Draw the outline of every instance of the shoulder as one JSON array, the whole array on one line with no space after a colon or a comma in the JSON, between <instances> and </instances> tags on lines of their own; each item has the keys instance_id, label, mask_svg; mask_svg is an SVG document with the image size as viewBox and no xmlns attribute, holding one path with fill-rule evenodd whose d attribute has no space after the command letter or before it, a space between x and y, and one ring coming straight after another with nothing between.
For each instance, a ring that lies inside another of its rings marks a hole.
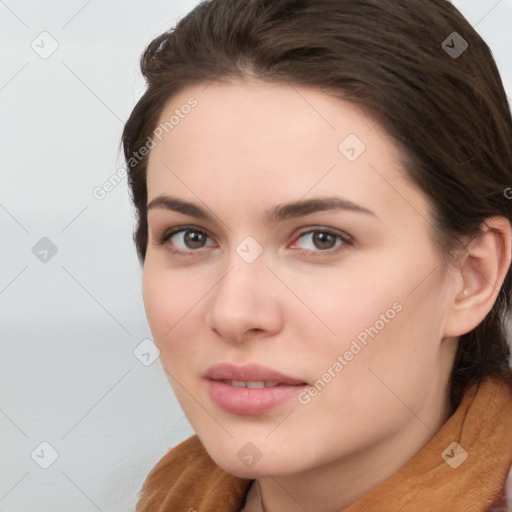
<instances>
[{"instance_id":1,"label":"shoulder","mask_svg":"<svg viewBox=\"0 0 512 512\"><path fill-rule=\"evenodd\" d=\"M506 505L508 508L508 510L512 511L512 466L511 466L505 485L505 499Z\"/></svg>"},{"instance_id":2,"label":"shoulder","mask_svg":"<svg viewBox=\"0 0 512 512\"><path fill-rule=\"evenodd\" d=\"M190 465L197 466L198 461L197 457L202 458L198 436L192 436L171 449L160 459L147 476L142 487L139 500L136 508L137 512L146 512L159 510L160 505L164 500L171 487L179 480L184 468ZM208 460L202 461L208 466Z\"/></svg>"},{"instance_id":3,"label":"shoulder","mask_svg":"<svg viewBox=\"0 0 512 512\"><path fill-rule=\"evenodd\" d=\"M180 443L168 451L157 463L148 476L148 478L156 475L164 471L169 479L174 475L179 476L182 469L180 466L195 466L214 465L213 461L208 455L203 445L197 435L193 435Z\"/></svg>"},{"instance_id":4,"label":"shoulder","mask_svg":"<svg viewBox=\"0 0 512 512\"><path fill-rule=\"evenodd\" d=\"M222 469L212 460L198 436L194 435L179 444L167 452L157 463L147 476L141 490L136 512L165 512L175 510L208 510L210 504L218 505L220 499L230 502L235 506L243 499L251 481L234 477Z\"/></svg>"},{"instance_id":5,"label":"shoulder","mask_svg":"<svg viewBox=\"0 0 512 512\"><path fill-rule=\"evenodd\" d=\"M512 465L510 468L504 484L503 493L497 503L496 501L487 512L512 512Z\"/></svg>"}]
</instances>

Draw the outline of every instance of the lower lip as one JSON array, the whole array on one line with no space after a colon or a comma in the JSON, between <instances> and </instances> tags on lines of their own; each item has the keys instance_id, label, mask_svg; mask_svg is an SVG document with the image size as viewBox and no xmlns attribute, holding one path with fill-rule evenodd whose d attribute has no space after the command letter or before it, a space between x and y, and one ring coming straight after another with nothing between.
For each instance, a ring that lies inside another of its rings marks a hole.
<instances>
[{"instance_id":1,"label":"lower lip","mask_svg":"<svg viewBox=\"0 0 512 512\"><path fill-rule=\"evenodd\" d=\"M255 415L264 413L272 409L294 397L308 385L282 385L266 388L247 388L235 387L216 380L207 380L208 392L212 400L220 407L226 411L234 414L245 415Z\"/></svg>"}]
</instances>

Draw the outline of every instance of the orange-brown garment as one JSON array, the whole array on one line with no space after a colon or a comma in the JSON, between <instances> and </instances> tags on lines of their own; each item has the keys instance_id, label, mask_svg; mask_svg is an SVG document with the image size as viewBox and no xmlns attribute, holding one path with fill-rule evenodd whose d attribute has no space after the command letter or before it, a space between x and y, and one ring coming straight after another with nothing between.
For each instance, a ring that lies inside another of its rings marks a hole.
<instances>
[{"instance_id":1,"label":"orange-brown garment","mask_svg":"<svg viewBox=\"0 0 512 512\"><path fill-rule=\"evenodd\" d=\"M505 481L512 465L512 391L503 381L488 377L481 385L468 389L456 411L425 446L394 474L341 512L485 512L508 510L504 503ZM242 507L252 480L237 478L224 471L211 459L198 437L194 435L171 450L157 463L144 482L136 512L238 512ZM467 458L457 467L465 453L456 445L448 449L455 442L467 452Z\"/></svg>"}]
</instances>

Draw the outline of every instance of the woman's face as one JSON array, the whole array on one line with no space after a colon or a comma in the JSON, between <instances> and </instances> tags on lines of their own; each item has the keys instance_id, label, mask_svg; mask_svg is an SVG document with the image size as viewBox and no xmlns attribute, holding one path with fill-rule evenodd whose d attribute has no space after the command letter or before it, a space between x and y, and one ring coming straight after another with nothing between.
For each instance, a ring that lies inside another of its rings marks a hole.
<instances>
[{"instance_id":1,"label":"woman's face","mask_svg":"<svg viewBox=\"0 0 512 512\"><path fill-rule=\"evenodd\" d=\"M151 145L147 176L149 237L143 276L144 303L149 323L167 377L187 417L213 459L228 472L245 478L298 473L337 461L373 460L379 452L382 464L418 451L446 419L447 387L456 344L443 333L448 301L454 285L449 271L445 271L429 233L432 221L427 198L404 177L398 151L378 125L354 106L315 89L255 82L191 86L169 100ZM212 373L210 368L225 362L240 372ZM245 365L259 365L294 380L255 371ZM194 206L177 212L166 196ZM242 382L264 381L268 388L242 388ZM333 201L329 208L320 207L324 200ZM403 451L395 449L399 438Z\"/></svg>"}]
</instances>

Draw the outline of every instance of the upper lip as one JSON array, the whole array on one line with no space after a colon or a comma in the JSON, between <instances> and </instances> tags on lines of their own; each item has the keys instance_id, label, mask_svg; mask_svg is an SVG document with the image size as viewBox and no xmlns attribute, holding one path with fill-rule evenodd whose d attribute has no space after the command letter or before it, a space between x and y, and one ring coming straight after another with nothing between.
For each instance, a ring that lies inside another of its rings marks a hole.
<instances>
[{"instance_id":1,"label":"upper lip","mask_svg":"<svg viewBox=\"0 0 512 512\"><path fill-rule=\"evenodd\" d=\"M221 363L212 366L205 372L205 378L213 380L226 380L248 382L263 381L276 382L280 384L295 385L305 384L304 381L290 377L270 368L259 365L254 363L243 366L238 366L228 363Z\"/></svg>"}]
</instances>

